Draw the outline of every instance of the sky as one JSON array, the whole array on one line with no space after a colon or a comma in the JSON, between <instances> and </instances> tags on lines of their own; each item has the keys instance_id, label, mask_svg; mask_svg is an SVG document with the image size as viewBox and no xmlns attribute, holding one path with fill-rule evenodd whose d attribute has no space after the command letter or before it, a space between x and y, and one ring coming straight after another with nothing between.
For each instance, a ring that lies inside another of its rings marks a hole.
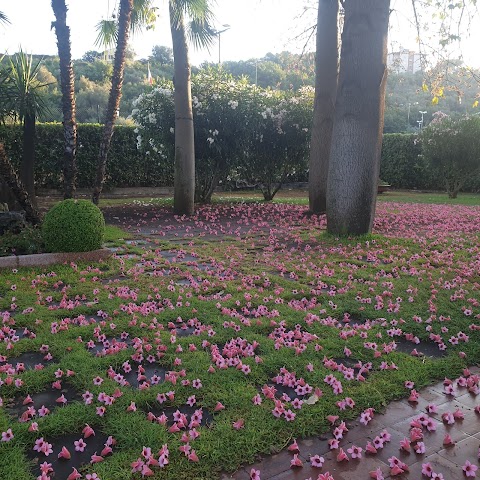
<instances>
[{"instance_id":1,"label":"sky","mask_svg":"<svg viewBox=\"0 0 480 480\"><path fill-rule=\"evenodd\" d=\"M316 22L315 0L216 0L214 7L217 30L223 29L222 25L229 25L229 29L221 35L221 60L244 60L263 57L267 52L277 53L285 50L300 53L306 41L294 39L298 34ZM11 24L6 26L0 25L0 51L12 53L18 50L20 45L27 53L57 55L57 49L54 31L49 28L54 17L49 0L0 0L0 10L8 16ZM67 0L68 7L67 22L71 28L72 58L80 58L87 50L102 50L94 45L96 36L95 25L103 18L109 18L118 0ZM410 0L392 0L393 12L390 21L389 49L394 52L401 46L417 51L416 32L411 22L412 14L408 8ZM132 38L130 43L139 58L145 58L149 56L154 45L171 46L167 0L154 0L159 17L154 30L141 33ZM480 28L471 37L463 41L464 59L468 65L480 67L480 60L477 54L477 47L480 43ZM209 52L191 50L190 56L193 64L198 65L204 61L218 62L218 40Z\"/></svg>"}]
</instances>

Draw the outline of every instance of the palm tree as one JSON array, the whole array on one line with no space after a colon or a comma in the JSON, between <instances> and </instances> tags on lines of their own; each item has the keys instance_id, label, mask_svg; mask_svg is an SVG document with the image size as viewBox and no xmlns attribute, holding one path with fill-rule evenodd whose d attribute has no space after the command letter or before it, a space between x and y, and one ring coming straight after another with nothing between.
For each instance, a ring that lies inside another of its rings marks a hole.
<instances>
[{"instance_id":1,"label":"palm tree","mask_svg":"<svg viewBox=\"0 0 480 480\"><path fill-rule=\"evenodd\" d=\"M95 184L92 196L93 203L98 204L100 195L104 185L107 159L113 133L115 121L118 113L121 97L127 45L131 21L131 17L133 8L133 0L120 0L120 7L118 21L118 31L117 44L114 61L114 68L112 78L112 83L107 108L103 133L99 151Z\"/></svg>"},{"instance_id":2,"label":"palm tree","mask_svg":"<svg viewBox=\"0 0 480 480\"><path fill-rule=\"evenodd\" d=\"M318 7L315 70L315 97L313 123L311 139L309 174L309 211L316 214L324 213L326 209L326 199L328 170L335 104L338 76L338 20L339 0L319 0Z\"/></svg>"},{"instance_id":3,"label":"palm tree","mask_svg":"<svg viewBox=\"0 0 480 480\"><path fill-rule=\"evenodd\" d=\"M329 233L336 235L357 235L369 233L373 225L379 172L384 112L387 69L386 63L390 0L345 0L343 4L345 9L345 22L343 31L338 92L335 108L327 192L327 226Z\"/></svg>"},{"instance_id":4,"label":"palm tree","mask_svg":"<svg viewBox=\"0 0 480 480\"><path fill-rule=\"evenodd\" d=\"M194 132L191 92L191 69L188 54L187 35L192 41L195 47L210 46L213 40L214 32L210 25L213 17L208 0L169 0L170 22L173 46L174 62L174 73L175 131L175 162L174 185L174 213L192 215L194 211L195 181L195 165ZM186 26L185 17L190 21Z\"/></svg>"},{"instance_id":5,"label":"palm tree","mask_svg":"<svg viewBox=\"0 0 480 480\"><path fill-rule=\"evenodd\" d=\"M134 35L141 32L145 28L148 30L153 28L156 21L156 7L152 7L153 0L134 0L130 24L130 32ZM114 15L109 19L102 19L96 24L97 37L95 41L95 45L104 48L104 59L106 59L106 53L108 49L112 48L116 45L118 38L118 24Z\"/></svg>"},{"instance_id":6,"label":"palm tree","mask_svg":"<svg viewBox=\"0 0 480 480\"><path fill-rule=\"evenodd\" d=\"M37 225L41 223L41 217L36 207L32 202L22 183L10 162L5 151L3 143L0 143L0 177L13 194L15 198L24 210L26 214L26 220L34 225Z\"/></svg>"},{"instance_id":7,"label":"palm tree","mask_svg":"<svg viewBox=\"0 0 480 480\"><path fill-rule=\"evenodd\" d=\"M18 119L23 124L23 156L20 171L20 178L30 197L32 204L36 206L34 179L36 119L48 111L42 90L48 85L40 83L37 77L41 66L41 59L34 64L32 56L27 56L22 50L9 59L8 78L6 84L6 91L4 108L14 119Z\"/></svg>"},{"instance_id":8,"label":"palm tree","mask_svg":"<svg viewBox=\"0 0 480 480\"><path fill-rule=\"evenodd\" d=\"M143 27L152 28L156 19L155 9L152 5L152 0L139 0L127 1L128 5L122 0L117 24L116 20L102 20L97 25L97 34L96 45L103 45L105 50L115 44L117 45L115 56L111 90L107 107L105 126L98 159L96 180L92 200L97 205L104 184L107 160L115 121L120 104L127 43L129 31L133 33L141 31ZM128 23L126 18L128 6Z\"/></svg>"},{"instance_id":9,"label":"palm tree","mask_svg":"<svg viewBox=\"0 0 480 480\"><path fill-rule=\"evenodd\" d=\"M52 0L52 8L54 12L56 20L51 24L55 27L60 63L59 62L62 96L63 126L65 143L64 154L63 174L64 178L64 199L73 198L75 194L76 170L77 127L76 120L76 109L74 83L74 75L71 55L70 30L66 23L67 8L64 0Z\"/></svg>"}]
</instances>

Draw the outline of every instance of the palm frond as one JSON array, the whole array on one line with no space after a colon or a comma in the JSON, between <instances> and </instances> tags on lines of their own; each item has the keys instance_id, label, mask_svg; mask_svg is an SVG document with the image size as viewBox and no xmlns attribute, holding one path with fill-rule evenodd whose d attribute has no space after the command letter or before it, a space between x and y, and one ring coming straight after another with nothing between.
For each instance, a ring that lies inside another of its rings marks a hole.
<instances>
[{"instance_id":1,"label":"palm frond","mask_svg":"<svg viewBox=\"0 0 480 480\"><path fill-rule=\"evenodd\" d=\"M140 32L145 28L148 30L153 29L157 18L156 12L157 8L152 6L154 0L134 0L132 13L131 20L131 30L133 34Z\"/></svg>"},{"instance_id":2,"label":"palm frond","mask_svg":"<svg viewBox=\"0 0 480 480\"><path fill-rule=\"evenodd\" d=\"M174 4L176 4L176 8L180 10L192 19L199 20L207 21L209 16L212 12L210 7L211 3L211 0L174 0Z\"/></svg>"},{"instance_id":3,"label":"palm frond","mask_svg":"<svg viewBox=\"0 0 480 480\"><path fill-rule=\"evenodd\" d=\"M216 36L215 31L209 24L202 21L198 21L194 19L191 19L187 26L187 35L190 41L196 49L207 48L205 49L210 50L210 48L213 44Z\"/></svg>"},{"instance_id":4,"label":"palm frond","mask_svg":"<svg viewBox=\"0 0 480 480\"><path fill-rule=\"evenodd\" d=\"M10 22L7 16L2 12L0 12L0 23L10 24Z\"/></svg>"},{"instance_id":5,"label":"palm frond","mask_svg":"<svg viewBox=\"0 0 480 480\"><path fill-rule=\"evenodd\" d=\"M97 33L97 37L94 43L97 46L102 47L106 50L113 47L116 43L118 38L118 26L116 21L112 19L110 20L106 20L102 19L95 27Z\"/></svg>"},{"instance_id":6,"label":"palm frond","mask_svg":"<svg viewBox=\"0 0 480 480\"><path fill-rule=\"evenodd\" d=\"M41 59L35 63L32 56L27 55L21 50L9 59L8 78L5 83L6 87L4 91L5 107L12 115L18 116L19 120L22 122L26 115L30 114L36 117L44 115L49 113L49 109L45 99L44 88L48 85L39 82L38 75L42 61Z\"/></svg>"},{"instance_id":7,"label":"palm frond","mask_svg":"<svg viewBox=\"0 0 480 480\"><path fill-rule=\"evenodd\" d=\"M215 20L214 15L210 7L212 0L170 0L172 14L172 22L178 24L183 20L185 20L188 40L192 42L194 48L205 48L209 49L213 44L216 33L212 26Z\"/></svg>"}]
</instances>

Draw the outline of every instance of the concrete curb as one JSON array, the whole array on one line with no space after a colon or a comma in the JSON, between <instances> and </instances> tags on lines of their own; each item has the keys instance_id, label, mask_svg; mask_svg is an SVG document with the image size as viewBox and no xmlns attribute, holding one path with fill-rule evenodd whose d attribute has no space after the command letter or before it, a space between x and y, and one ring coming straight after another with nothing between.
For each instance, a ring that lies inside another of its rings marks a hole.
<instances>
[{"instance_id":1,"label":"concrete curb","mask_svg":"<svg viewBox=\"0 0 480 480\"><path fill-rule=\"evenodd\" d=\"M111 256L112 252L108 249L104 248L88 252L56 253L50 253L26 255L14 256L0 257L0 268L13 268L28 267L47 266L55 264L60 264L74 262L90 262L94 263L105 260Z\"/></svg>"}]
</instances>

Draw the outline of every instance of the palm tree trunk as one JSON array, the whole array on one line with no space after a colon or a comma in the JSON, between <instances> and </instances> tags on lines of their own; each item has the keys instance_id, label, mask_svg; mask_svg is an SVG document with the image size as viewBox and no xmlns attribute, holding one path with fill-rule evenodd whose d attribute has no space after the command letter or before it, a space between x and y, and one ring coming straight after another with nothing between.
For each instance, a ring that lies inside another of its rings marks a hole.
<instances>
[{"instance_id":1,"label":"palm tree trunk","mask_svg":"<svg viewBox=\"0 0 480 480\"><path fill-rule=\"evenodd\" d=\"M26 220L35 225L41 223L41 217L35 205L31 201L28 193L15 172L13 167L10 162L5 151L3 143L0 143L0 177L4 179L5 182L15 196L18 202L25 211L26 213Z\"/></svg>"},{"instance_id":2,"label":"palm tree trunk","mask_svg":"<svg viewBox=\"0 0 480 480\"><path fill-rule=\"evenodd\" d=\"M336 235L363 234L370 232L373 224L380 164L387 70L386 63L390 0L344 0L345 23L343 32L339 81L335 111L327 190L327 227L329 232Z\"/></svg>"},{"instance_id":3,"label":"palm tree trunk","mask_svg":"<svg viewBox=\"0 0 480 480\"><path fill-rule=\"evenodd\" d=\"M53 23L56 32L58 49L60 62L59 61L62 96L63 125L64 129L64 138L65 142L63 171L64 181L64 199L72 198L75 196L77 167L76 162L77 135L76 112L74 84L74 75L71 54L70 29L66 23L67 8L64 0L52 0L52 7L56 19Z\"/></svg>"},{"instance_id":4,"label":"palm tree trunk","mask_svg":"<svg viewBox=\"0 0 480 480\"><path fill-rule=\"evenodd\" d=\"M23 122L23 155L20 172L21 181L29 195L31 203L36 206L35 183L34 179L35 159L35 149L36 121L35 114L28 112L25 115Z\"/></svg>"},{"instance_id":5,"label":"palm tree trunk","mask_svg":"<svg viewBox=\"0 0 480 480\"><path fill-rule=\"evenodd\" d=\"M133 0L120 0L120 7L118 25L118 38L114 62L114 68L112 78L112 83L107 106L105 123L98 158L95 187L92 196L93 203L98 204L105 178L107 158L113 134L114 124L117 117L121 98L127 45L131 20L131 15L133 7Z\"/></svg>"},{"instance_id":6,"label":"palm tree trunk","mask_svg":"<svg viewBox=\"0 0 480 480\"><path fill-rule=\"evenodd\" d=\"M314 214L324 213L326 209L326 201L328 170L333 124L338 77L338 0L319 0L318 6L315 69L315 91L314 112L310 151L309 178L309 210Z\"/></svg>"},{"instance_id":7,"label":"palm tree trunk","mask_svg":"<svg viewBox=\"0 0 480 480\"><path fill-rule=\"evenodd\" d=\"M174 213L190 215L194 212L195 178L195 165L194 132L191 91L191 70L188 55L188 48L186 40L183 14L174 12L174 6L171 0L169 4L171 32L173 45L174 63L174 76L175 130L175 161L174 184ZM179 17L178 21L174 20Z\"/></svg>"}]
</instances>

